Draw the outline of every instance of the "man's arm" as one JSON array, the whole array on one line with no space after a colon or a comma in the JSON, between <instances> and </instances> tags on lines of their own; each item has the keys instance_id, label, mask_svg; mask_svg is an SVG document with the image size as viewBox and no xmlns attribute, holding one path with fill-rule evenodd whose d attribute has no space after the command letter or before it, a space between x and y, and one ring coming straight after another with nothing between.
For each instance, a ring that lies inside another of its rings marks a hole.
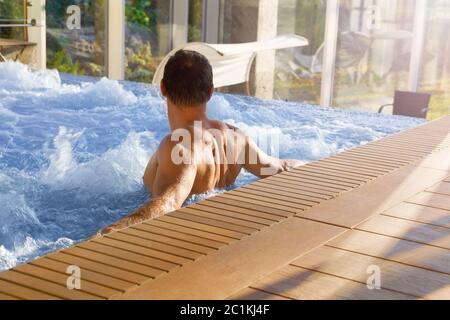
<instances>
[{"instance_id":1,"label":"man's arm","mask_svg":"<svg viewBox=\"0 0 450 320\"><path fill-rule=\"evenodd\" d=\"M171 158L171 154L174 147L179 148L185 148L180 144L176 145L176 143L169 140L165 139L161 145L157 158L158 163L165 164L158 166L153 187L152 200L147 203L130 215L124 218L118 222L102 230L101 233L105 234L137 224L147 220L156 218L165 214L179 209L190 194L194 183L197 170L195 164L174 164ZM190 152L188 149L183 152Z\"/></svg>"},{"instance_id":2,"label":"man's arm","mask_svg":"<svg viewBox=\"0 0 450 320\"><path fill-rule=\"evenodd\" d=\"M251 173L261 178L265 178L291 169L305 164L305 162L298 160L284 160L272 157L268 155L260 149L252 139L246 136L245 143L245 163L244 168Z\"/></svg>"}]
</instances>

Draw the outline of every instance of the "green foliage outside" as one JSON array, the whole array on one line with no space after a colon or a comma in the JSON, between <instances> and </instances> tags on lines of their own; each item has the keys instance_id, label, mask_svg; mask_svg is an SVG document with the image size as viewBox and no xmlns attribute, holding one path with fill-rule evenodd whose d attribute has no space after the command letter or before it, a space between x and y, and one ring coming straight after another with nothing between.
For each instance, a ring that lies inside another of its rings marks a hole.
<instances>
[{"instance_id":1,"label":"green foliage outside","mask_svg":"<svg viewBox=\"0 0 450 320\"><path fill-rule=\"evenodd\" d=\"M23 10L24 2L23 0L9 0L5 1L0 1L0 19L11 19L24 20L24 14ZM24 39L25 35L24 28L11 28L0 28L0 38L15 39Z\"/></svg>"}]
</instances>

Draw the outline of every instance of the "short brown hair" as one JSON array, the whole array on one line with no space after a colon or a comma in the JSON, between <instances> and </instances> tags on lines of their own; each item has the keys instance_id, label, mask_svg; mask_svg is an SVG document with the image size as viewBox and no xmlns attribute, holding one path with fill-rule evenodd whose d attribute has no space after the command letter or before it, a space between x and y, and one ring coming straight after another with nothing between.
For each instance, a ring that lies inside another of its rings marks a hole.
<instances>
[{"instance_id":1,"label":"short brown hair","mask_svg":"<svg viewBox=\"0 0 450 320\"><path fill-rule=\"evenodd\" d=\"M172 102L178 105L190 106L205 103L210 99L210 88L213 87L213 75L212 68L207 58L198 52L185 50L178 50L168 61L165 67L163 79L163 83L166 89L168 97Z\"/></svg>"}]
</instances>

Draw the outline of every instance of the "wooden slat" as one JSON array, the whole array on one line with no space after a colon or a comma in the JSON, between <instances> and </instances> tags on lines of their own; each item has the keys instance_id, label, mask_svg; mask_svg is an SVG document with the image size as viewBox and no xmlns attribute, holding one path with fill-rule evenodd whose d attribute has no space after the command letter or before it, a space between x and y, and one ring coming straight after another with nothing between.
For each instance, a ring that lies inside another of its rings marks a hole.
<instances>
[{"instance_id":1,"label":"wooden slat","mask_svg":"<svg viewBox=\"0 0 450 320\"><path fill-rule=\"evenodd\" d=\"M409 241L357 230L352 230L329 242L327 246L339 248L354 252L376 257L439 272L445 273L450 275L450 250L444 249Z\"/></svg>"},{"instance_id":2,"label":"wooden slat","mask_svg":"<svg viewBox=\"0 0 450 320\"><path fill-rule=\"evenodd\" d=\"M175 261L171 262L167 260L163 260L163 258L169 259L173 257L173 256L168 257L164 254L160 253L162 257L159 257L144 255L142 253L137 253L133 252L134 249L130 244L127 249L117 248L107 244L105 244L112 241L107 238L100 238L89 242L78 244L77 248L85 249L94 252L99 253L120 259L124 259L131 262L138 264L147 266L152 268L157 269L164 271L168 271L182 264ZM148 249L143 248L142 251L147 253L149 250L152 254L156 255L159 253L155 251ZM181 260L186 261L186 258Z\"/></svg>"},{"instance_id":3,"label":"wooden slat","mask_svg":"<svg viewBox=\"0 0 450 320\"><path fill-rule=\"evenodd\" d=\"M265 183L254 183L246 186L246 188L251 189L263 191L277 194L279 193L283 195L289 195L293 196L302 195L311 197L311 199L327 200L333 197L332 195L328 195L319 193L311 188L304 187L304 189L296 189L287 187L277 186Z\"/></svg>"},{"instance_id":4,"label":"wooden slat","mask_svg":"<svg viewBox=\"0 0 450 320\"><path fill-rule=\"evenodd\" d=\"M326 174L322 174L309 172L304 171L300 173L296 173L293 171L287 171L280 174L279 175L279 176L284 177L290 177L296 179L297 177L301 177L310 179L315 181L328 182L326 183L331 182L336 185L348 188L354 188L361 184L360 182L357 182L349 179L334 177L330 175Z\"/></svg>"},{"instance_id":5,"label":"wooden slat","mask_svg":"<svg viewBox=\"0 0 450 320\"><path fill-rule=\"evenodd\" d=\"M301 205L312 206L319 203L321 199L314 198L307 196L297 195L296 197L285 195L275 194L271 194L263 191L246 188L241 188L235 192L240 195L247 194L255 195L259 197L269 198L270 199L277 200L276 204L277 203L281 204L283 202L293 204L293 207L296 208L296 204Z\"/></svg>"},{"instance_id":6,"label":"wooden slat","mask_svg":"<svg viewBox=\"0 0 450 320\"><path fill-rule=\"evenodd\" d=\"M450 196L450 183L448 182L442 182L438 184L426 190L429 192L441 194Z\"/></svg>"},{"instance_id":7,"label":"wooden slat","mask_svg":"<svg viewBox=\"0 0 450 320\"><path fill-rule=\"evenodd\" d=\"M153 268L139 263L135 263L124 259L104 254L100 252L93 251L78 247L72 247L64 251L65 254L69 254L74 256L83 258L110 266L119 268L148 277L153 278L166 272L165 271L158 269Z\"/></svg>"},{"instance_id":8,"label":"wooden slat","mask_svg":"<svg viewBox=\"0 0 450 320\"><path fill-rule=\"evenodd\" d=\"M415 204L403 202L396 206L385 211L383 214L386 215L405 219L434 225L450 228L450 212L446 210L433 208Z\"/></svg>"},{"instance_id":9,"label":"wooden slat","mask_svg":"<svg viewBox=\"0 0 450 320\"><path fill-rule=\"evenodd\" d=\"M291 300L293 299L288 298L278 295L265 292L257 289L250 288L246 288L227 298L227 300L260 300L258 301L267 300Z\"/></svg>"},{"instance_id":10,"label":"wooden slat","mask_svg":"<svg viewBox=\"0 0 450 320\"><path fill-rule=\"evenodd\" d=\"M218 213L213 210L209 210L205 208L194 205L193 206L187 207L179 211L180 212L186 213L208 218L219 221L221 221L233 224L233 225L242 226L250 229L250 232L254 232L254 230L260 230L268 225L267 224L263 224L252 221L248 219L243 219L246 217L242 217L242 215L223 212Z\"/></svg>"},{"instance_id":11,"label":"wooden slat","mask_svg":"<svg viewBox=\"0 0 450 320\"><path fill-rule=\"evenodd\" d=\"M365 284L334 276L317 272L294 266L287 266L269 275L252 285L252 287L275 294L280 295L299 300L342 300L346 299L361 300L380 300L395 299L402 300L415 299L415 297L382 289L383 290L369 290Z\"/></svg>"},{"instance_id":12,"label":"wooden slat","mask_svg":"<svg viewBox=\"0 0 450 320\"><path fill-rule=\"evenodd\" d=\"M377 154L366 152L355 152L359 149L350 149L334 156L330 158L325 159L324 161L333 160L339 160L345 162L351 160L355 160L364 165L368 164L372 164L380 166L382 164L387 167L393 167L391 166L397 167L405 165L411 162L408 160L403 160L396 158L391 158L389 155Z\"/></svg>"},{"instance_id":13,"label":"wooden slat","mask_svg":"<svg viewBox=\"0 0 450 320\"><path fill-rule=\"evenodd\" d=\"M130 299L138 298L143 299L225 299L239 290L247 287L262 276L276 270L299 255L312 249L334 237L342 233L345 229L292 217L241 240L223 248L196 261L156 279L124 295L123 298Z\"/></svg>"},{"instance_id":14,"label":"wooden slat","mask_svg":"<svg viewBox=\"0 0 450 320\"><path fill-rule=\"evenodd\" d=\"M135 286L134 283L97 272L92 271L83 267L79 266L81 270L82 274L82 278L91 282L103 285L116 290L123 292ZM35 265L43 268L65 274L68 268L71 264L66 263L46 258L41 258L31 262L31 265Z\"/></svg>"},{"instance_id":15,"label":"wooden slat","mask_svg":"<svg viewBox=\"0 0 450 320\"><path fill-rule=\"evenodd\" d=\"M14 270L32 277L37 278L57 284L63 287L63 288L67 286L67 280L69 276L67 273L62 273L43 268L36 265L30 264L25 264L17 267L12 270ZM76 291L94 295L101 298L106 299L119 295L121 292L117 290L89 281L85 276L84 278L84 274L81 270L80 278L81 282L81 289Z\"/></svg>"},{"instance_id":16,"label":"wooden slat","mask_svg":"<svg viewBox=\"0 0 450 320\"><path fill-rule=\"evenodd\" d=\"M312 183L297 181L294 185L294 183L285 184L287 183L283 180L280 181L275 179L275 175L274 177L264 179L260 181L254 183L255 185L259 183L263 184L265 186L272 188L278 188L280 187L290 189L294 191L302 192L306 190L307 191L330 197L334 197L343 191L340 189L331 188L318 185Z\"/></svg>"},{"instance_id":17,"label":"wooden slat","mask_svg":"<svg viewBox=\"0 0 450 320\"><path fill-rule=\"evenodd\" d=\"M292 263L293 265L308 269L313 270L366 284L368 279L368 268L372 266L377 266L380 270L380 282L382 288L421 298L432 299L450 299L450 275L410 266L378 258L364 255L343 250L324 246L310 252Z\"/></svg>"},{"instance_id":18,"label":"wooden slat","mask_svg":"<svg viewBox=\"0 0 450 320\"><path fill-rule=\"evenodd\" d=\"M209 238L194 235L184 232L175 231L176 228L172 225L160 222L158 227L155 223L154 225L142 224L133 226L122 231L122 233L128 234L146 239L154 239L153 236L162 236L168 238L167 243L172 243L177 246L190 250L201 252L201 253L214 251L224 245L227 242L221 242L209 239ZM225 241L234 241L232 238L225 238ZM201 235L209 236L211 234L205 233ZM187 228L180 231L193 230Z\"/></svg>"},{"instance_id":19,"label":"wooden slat","mask_svg":"<svg viewBox=\"0 0 450 320\"><path fill-rule=\"evenodd\" d=\"M92 300L96 300L100 299L100 297L90 294L76 290L70 290L65 286L56 284L52 282L38 278L12 270L6 272L0 273L0 279L14 283L18 285L24 286L34 290L46 292L49 295L64 299L75 299Z\"/></svg>"},{"instance_id":20,"label":"wooden slat","mask_svg":"<svg viewBox=\"0 0 450 320\"><path fill-rule=\"evenodd\" d=\"M0 292L0 300L18 300L19 298Z\"/></svg>"},{"instance_id":21,"label":"wooden slat","mask_svg":"<svg viewBox=\"0 0 450 320\"><path fill-rule=\"evenodd\" d=\"M370 174L370 175L359 173L344 172L325 166L317 167L312 164L307 165L290 170L289 172L301 175L305 172L312 173L320 175L324 175L328 177L331 177L352 183L358 184L362 182L366 182L377 175Z\"/></svg>"},{"instance_id":22,"label":"wooden slat","mask_svg":"<svg viewBox=\"0 0 450 320\"><path fill-rule=\"evenodd\" d=\"M318 161L310 164L309 165L310 168L314 168L320 170L333 172L337 172L343 175L346 174L357 177L361 177L363 180L368 179L375 178L381 175L390 171L386 168L382 169L378 169L373 167L369 169L367 168L357 168L358 162L347 162L343 164L336 162L328 162L324 161L320 162Z\"/></svg>"},{"instance_id":23,"label":"wooden slat","mask_svg":"<svg viewBox=\"0 0 450 320\"><path fill-rule=\"evenodd\" d=\"M218 215L231 217L236 219L241 220L248 222L255 223L255 227L261 228L262 226L266 227L271 225L278 220L274 220L273 221L273 216L270 216L272 219L268 219L264 217L258 216L258 213L252 211L252 214L248 214L233 210L224 210L223 207L221 209L203 204L197 204L190 207L194 209L204 211ZM249 227L252 225L248 225Z\"/></svg>"},{"instance_id":24,"label":"wooden slat","mask_svg":"<svg viewBox=\"0 0 450 320\"><path fill-rule=\"evenodd\" d=\"M446 172L429 168L425 168L415 165L410 165L397 170L391 174L383 176L350 192L345 193L334 199L322 203L306 211L300 212L297 215L306 218L351 228L370 217L381 213L394 205L431 186L442 180L447 175Z\"/></svg>"},{"instance_id":25,"label":"wooden slat","mask_svg":"<svg viewBox=\"0 0 450 320\"><path fill-rule=\"evenodd\" d=\"M200 214L193 214L193 210L184 209L168 214L173 217L186 220L191 221L210 226L212 226L226 230L232 231L237 233L243 236L245 235L249 235L257 231L257 229L251 228L246 227L231 223L209 218L205 216L208 214L197 211Z\"/></svg>"},{"instance_id":26,"label":"wooden slat","mask_svg":"<svg viewBox=\"0 0 450 320\"><path fill-rule=\"evenodd\" d=\"M310 179L307 177L297 176L299 177L293 177L285 175L279 174L279 175L268 178L266 179L272 179L283 183L286 185L291 185L291 184L295 186L298 182L300 186L303 182L314 184L320 187L325 187L324 190L328 190L337 192L341 193L341 192L350 190L353 188L348 186L339 185L333 182L327 181L320 181L316 179Z\"/></svg>"},{"instance_id":27,"label":"wooden slat","mask_svg":"<svg viewBox=\"0 0 450 320\"><path fill-rule=\"evenodd\" d=\"M193 244L156 235L150 233L142 232L138 230L131 229L131 232L117 232L106 236L112 239L117 240L147 248L154 249L177 256L192 260L196 259L204 254L214 251L214 249ZM178 244L181 246L171 245L153 240L156 239L174 244Z\"/></svg>"},{"instance_id":28,"label":"wooden slat","mask_svg":"<svg viewBox=\"0 0 450 320\"><path fill-rule=\"evenodd\" d=\"M240 207L233 205L229 205L221 202L211 201L206 201L201 203L202 207L209 210L218 210L224 212L236 213L247 216L258 218L261 222L266 221L265 223L270 224L277 222L285 218L284 217L259 211L252 209L248 209Z\"/></svg>"},{"instance_id":29,"label":"wooden slat","mask_svg":"<svg viewBox=\"0 0 450 320\"><path fill-rule=\"evenodd\" d=\"M31 300L60 300L61 298L36 290L31 289L25 286L6 281L0 279L0 287L2 291L6 292L11 295L20 299Z\"/></svg>"},{"instance_id":30,"label":"wooden slat","mask_svg":"<svg viewBox=\"0 0 450 320\"><path fill-rule=\"evenodd\" d=\"M250 195L243 195L229 192L231 193L222 194L222 197L254 205L261 205L291 212L291 213L295 213L300 210L304 210L310 208L310 206L304 205L293 204L287 205L275 202L270 200L263 197L254 196Z\"/></svg>"},{"instance_id":31,"label":"wooden slat","mask_svg":"<svg viewBox=\"0 0 450 320\"><path fill-rule=\"evenodd\" d=\"M436 208L440 209L449 210L450 212L450 196L446 195L437 194L428 192L422 192L409 199L408 198L408 202Z\"/></svg>"},{"instance_id":32,"label":"wooden slat","mask_svg":"<svg viewBox=\"0 0 450 320\"><path fill-rule=\"evenodd\" d=\"M412 221L380 215L373 218L357 227L357 229L367 231L398 238L436 246L441 248L450 249L450 236L448 228L439 227Z\"/></svg>"},{"instance_id":33,"label":"wooden slat","mask_svg":"<svg viewBox=\"0 0 450 320\"><path fill-rule=\"evenodd\" d=\"M219 234L215 232L223 232L223 229L218 229L218 231L213 228L199 224L193 223L187 223L183 226L183 220L178 219L171 217L167 217L170 219L163 220L163 217L156 220L146 222L138 227L146 225L153 226L161 228L168 230L179 232L184 234L193 236L197 238L214 241L216 243L229 244L241 238L241 236L235 236L234 234L226 236ZM207 229L208 231L203 230ZM136 228L139 226L135 226Z\"/></svg>"},{"instance_id":34,"label":"wooden slat","mask_svg":"<svg viewBox=\"0 0 450 320\"><path fill-rule=\"evenodd\" d=\"M208 224L201 223L193 220L186 220L187 215L183 215L184 219L171 214L158 218L158 220L161 221L177 225L184 227L188 227L194 229L207 232L209 233L227 237L233 239L238 240L244 237L245 234L227 229ZM154 222L149 220L148 224L152 224Z\"/></svg>"},{"instance_id":35,"label":"wooden slat","mask_svg":"<svg viewBox=\"0 0 450 320\"><path fill-rule=\"evenodd\" d=\"M119 264L115 266L94 261L84 258L72 255L66 254L64 251L59 253L53 254L47 256L46 259L50 259L56 261L62 262L71 265L76 265L85 270L96 272L124 281L130 282L134 284L139 284L147 279L147 276L127 270L121 269Z\"/></svg>"},{"instance_id":36,"label":"wooden slat","mask_svg":"<svg viewBox=\"0 0 450 320\"><path fill-rule=\"evenodd\" d=\"M380 159L380 161L386 160L387 161L394 161L400 164L408 164L417 160L419 157L414 156L414 157L405 155L395 154L391 152L386 152L376 151L372 149L365 149L355 148L341 153L341 156L346 156L347 154L356 155L363 157L367 157L369 159Z\"/></svg>"},{"instance_id":37,"label":"wooden slat","mask_svg":"<svg viewBox=\"0 0 450 320\"><path fill-rule=\"evenodd\" d=\"M209 199L204 203L210 204L208 203L214 202L228 205L236 207L250 210L254 210L256 212L261 212L266 213L284 218L292 216L292 213L288 211L260 205L250 204L232 199L223 197L223 194Z\"/></svg>"},{"instance_id":38,"label":"wooden slat","mask_svg":"<svg viewBox=\"0 0 450 320\"><path fill-rule=\"evenodd\" d=\"M164 245L159 248L160 250L147 246L147 243L150 241L138 243L139 242L132 243L125 241L123 241L119 238L115 238L111 237L104 237L100 239L94 239L93 242L135 253L144 256L157 259L168 262L167 267L169 271L171 269L176 265L181 265L188 262L195 260L199 255L194 253L183 250L170 250L173 252L168 252L163 249ZM164 269L167 266L163 265Z\"/></svg>"}]
</instances>

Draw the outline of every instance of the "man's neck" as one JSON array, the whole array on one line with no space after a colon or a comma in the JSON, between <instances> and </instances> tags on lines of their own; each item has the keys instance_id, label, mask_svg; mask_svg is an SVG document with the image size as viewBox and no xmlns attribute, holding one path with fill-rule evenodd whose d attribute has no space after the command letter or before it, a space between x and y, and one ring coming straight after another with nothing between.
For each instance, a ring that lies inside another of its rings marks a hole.
<instances>
[{"instance_id":1,"label":"man's neck","mask_svg":"<svg viewBox=\"0 0 450 320\"><path fill-rule=\"evenodd\" d=\"M172 131L182 128L186 128L194 125L196 121L200 121L205 124L209 121L206 112L206 104L195 106L177 106L168 101L168 113L170 126Z\"/></svg>"}]
</instances>

